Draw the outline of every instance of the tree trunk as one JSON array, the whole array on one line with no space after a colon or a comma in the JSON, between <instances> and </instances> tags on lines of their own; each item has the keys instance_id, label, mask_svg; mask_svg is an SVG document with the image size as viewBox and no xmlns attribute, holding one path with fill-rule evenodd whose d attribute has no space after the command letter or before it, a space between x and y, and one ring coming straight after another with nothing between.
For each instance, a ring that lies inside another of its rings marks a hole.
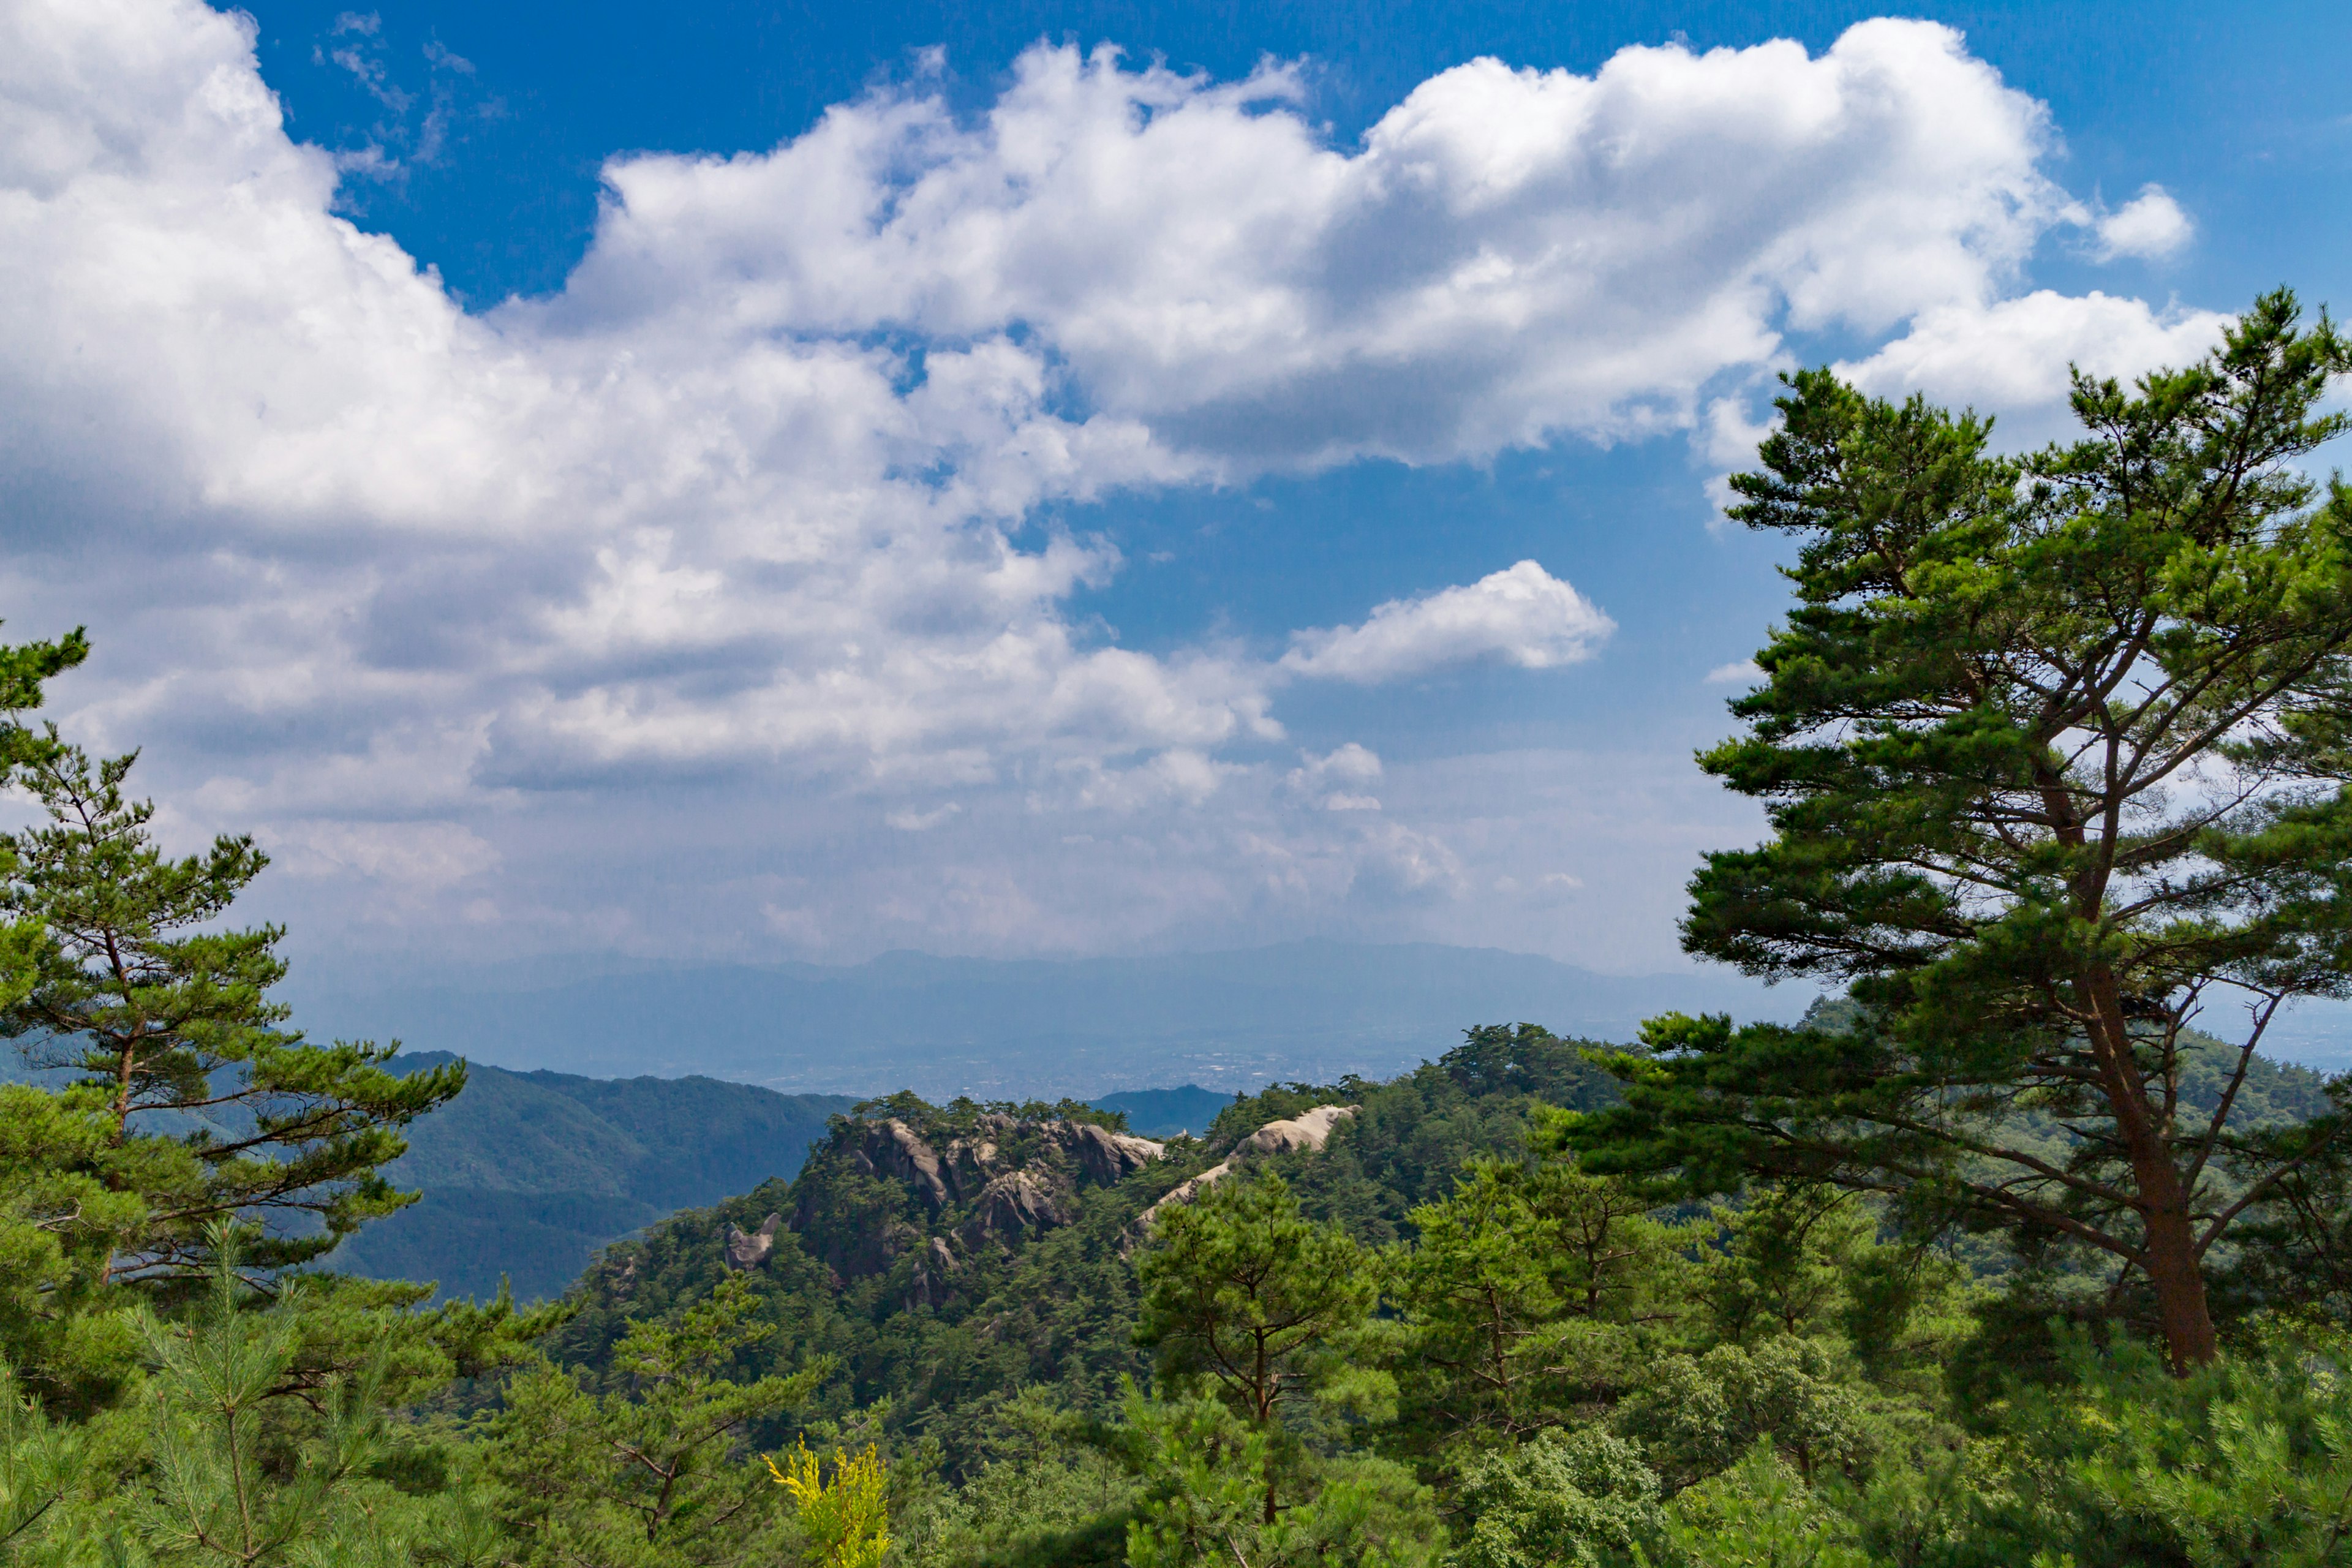
<instances>
[{"instance_id":1,"label":"tree trunk","mask_svg":"<svg viewBox=\"0 0 2352 1568\"><path fill-rule=\"evenodd\" d=\"M2142 1259L2156 1296L2159 1319L2173 1372L2179 1376L2217 1358L2218 1342L2202 1276L2195 1257L2191 1221L2183 1208L2177 1208L2147 1215L2147 1245Z\"/></svg>"},{"instance_id":2,"label":"tree trunk","mask_svg":"<svg viewBox=\"0 0 2352 1568\"><path fill-rule=\"evenodd\" d=\"M2156 1296L2158 1320L2173 1373L2179 1376L2217 1358L2218 1340L2196 1251L2190 1201L2163 1129L2133 1067L2128 1027L2113 974L2095 973L2086 987L2096 1020L2090 1032L2117 1131L2131 1161L2144 1232L2139 1259Z\"/></svg>"}]
</instances>

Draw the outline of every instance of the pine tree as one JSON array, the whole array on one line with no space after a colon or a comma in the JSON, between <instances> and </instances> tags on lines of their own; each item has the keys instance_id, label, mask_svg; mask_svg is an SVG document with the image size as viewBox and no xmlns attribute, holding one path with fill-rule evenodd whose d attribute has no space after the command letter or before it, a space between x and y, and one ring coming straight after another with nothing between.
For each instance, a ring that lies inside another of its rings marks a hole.
<instances>
[{"instance_id":1,"label":"pine tree","mask_svg":"<svg viewBox=\"0 0 2352 1568\"><path fill-rule=\"evenodd\" d=\"M1360 1247L1339 1228L1306 1220L1287 1184L1272 1173L1249 1180L1233 1179L1213 1187L1195 1203L1161 1213L1153 1246L1139 1262L1142 1300L1137 1343L1158 1350L1160 1374L1173 1385L1204 1384L1269 1443L1277 1461L1286 1447L1280 1416L1333 1370L1328 1364L1330 1341L1360 1324L1373 1304L1376 1284ZM1271 1525L1278 1510L1279 1474L1269 1468L1263 1494L1263 1521Z\"/></svg>"},{"instance_id":2,"label":"pine tree","mask_svg":"<svg viewBox=\"0 0 2352 1568\"><path fill-rule=\"evenodd\" d=\"M386 1510L364 1506L371 1486L363 1472L389 1448L381 1362L307 1389L297 1376L308 1304L301 1280L285 1281L272 1300L261 1303L238 1272L241 1232L216 1220L208 1237L211 1271L196 1310L183 1321L142 1321L152 1371L141 1397L150 1415L150 1472L129 1513L138 1534L161 1561L215 1568L262 1568L299 1563L357 1563L385 1555L380 1540Z\"/></svg>"},{"instance_id":3,"label":"pine tree","mask_svg":"<svg viewBox=\"0 0 2352 1568\"><path fill-rule=\"evenodd\" d=\"M627 1383L613 1394L593 1394L571 1373L544 1362L515 1377L486 1434L485 1470L503 1489L502 1510L520 1561L536 1564L605 1563L663 1568L774 1562L787 1500L764 1467L741 1449L746 1427L803 1404L831 1370L829 1363L740 1384L725 1374L743 1351L772 1335L749 1277L735 1274L670 1322L634 1321L614 1352L614 1364Z\"/></svg>"},{"instance_id":4,"label":"pine tree","mask_svg":"<svg viewBox=\"0 0 2352 1568\"><path fill-rule=\"evenodd\" d=\"M46 825L0 837L12 867L0 894L0 913L39 927L31 983L0 1015L0 1034L24 1040L34 1066L78 1070L81 1088L102 1094L109 1148L93 1167L110 1190L137 1194L147 1209L138 1233L103 1262L102 1276L155 1281L202 1276L211 1266L204 1238L215 1220L241 1215L268 1221L269 1230L248 1244L250 1264L268 1270L320 1258L360 1224L411 1203L380 1172L406 1148L397 1130L463 1089L462 1063L402 1077L384 1070L398 1043L313 1045L283 1026L289 1010L268 995L285 973L278 926L221 930L216 922L268 861L247 837L220 836L205 853L175 859L163 854L149 829L154 808L122 791L136 754L95 763L47 730L19 775L48 817Z\"/></svg>"},{"instance_id":5,"label":"pine tree","mask_svg":"<svg viewBox=\"0 0 2352 1568\"><path fill-rule=\"evenodd\" d=\"M1982 418L1867 399L1825 370L1794 376L1759 471L1737 477L1735 519L1796 537L1795 606L1759 658L1767 682L1732 705L1747 731L1701 756L1706 770L1767 806L1772 837L1759 848L1712 853L1692 884L1685 947L1760 975L1844 982L1861 1006L1850 1031L1668 1017L1647 1031L1648 1053L1617 1058L1627 1105L1586 1118L1575 1135L1590 1169L1678 1172L1694 1189L1725 1190L1757 1173L1894 1194L1922 1224L1958 1218L2068 1239L2106 1259L2119 1287L2143 1284L2178 1369L2217 1352L2205 1272L2232 1221L2339 1135L2342 1116L2263 1132L2232 1123L2235 1097L2270 1021L2296 998L2345 994L2352 976L2352 489L2319 489L2295 465L2352 423L2319 408L2332 381L2352 371L2352 344L2325 317L2306 330L2289 292L2259 300L2206 362L2145 378L2135 391L2077 374L2072 403L2087 436L2021 463L1992 454ZM2192 1108L2180 1092L2196 1028L2221 1031L2239 1019L2218 1104ZM2036 1117L2060 1142L2026 1134Z\"/></svg>"},{"instance_id":6,"label":"pine tree","mask_svg":"<svg viewBox=\"0 0 2352 1568\"><path fill-rule=\"evenodd\" d=\"M50 737L26 726L24 716L41 706L46 680L79 664L87 656L87 641L79 628L68 637L53 643L0 646L0 784L10 782L20 768L44 755ZM31 987L40 948L41 927L37 918L19 915L0 923L0 1008L14 1004ZM6 844L0 841L0 876L6 875L14 864Z\"/></svg>"}]
</instances>

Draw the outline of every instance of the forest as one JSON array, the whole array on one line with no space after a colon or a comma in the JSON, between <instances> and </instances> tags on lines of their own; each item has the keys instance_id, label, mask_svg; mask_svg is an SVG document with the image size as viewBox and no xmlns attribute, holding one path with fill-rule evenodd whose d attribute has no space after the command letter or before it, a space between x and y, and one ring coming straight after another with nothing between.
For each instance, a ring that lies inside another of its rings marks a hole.
<instances>
[{"instance_id":1,"label":"forest","mask_svg":"<svg viewBox=\"0 0 2352 1568\"><path fill-rule=\"evenodd\" d=\"M1117 1104L867 1099L793 1134L813 1108L744 1101L743 1123L813 1141L797 1173L642 1226L545 1302L364 1278L345 1266L371 1236L432 1218L386 1172L489 1080L456 1058L399 1061L394 1042L310 1040L277 1000L285 931L233 915L268 858L248 837L169 855L126 756L93 756L40 715L46 689L88 656L81 632L0 648L0 761L33 822L0 840L0 1026L24 1058L0 1105L0 1563L34 1564L993 1565L1843 1568L2352 1563L2352 1083L2271 1059L2263 1034L2282 1010L2352 989L2352 490L2305 469L2352 422L2329 401L2352 369L2352 343L2284 291L2257 300L2208 360L2126 386L2077 376L2078 439L2013 458L1976 413L1868 398L1825 370L1792 374L1730 517L1789 537L1790 600L1704 771L1763 807L1763 842L1708 854L1693 877L1683 939L1694 956L1821 986L1825 998L1793 1026L1669 1013L1626 1042L1561 1039L1535 1022L1465 1020L1461 1046L1395 1080L1276 1084L1223 1105L1200 1136L1145 1137ZM609 1219L666 1207L694 1162L610 1121ZM601 1103L577 1080L536 1086L568 1118Z\"/></svg>"}]
</instances>

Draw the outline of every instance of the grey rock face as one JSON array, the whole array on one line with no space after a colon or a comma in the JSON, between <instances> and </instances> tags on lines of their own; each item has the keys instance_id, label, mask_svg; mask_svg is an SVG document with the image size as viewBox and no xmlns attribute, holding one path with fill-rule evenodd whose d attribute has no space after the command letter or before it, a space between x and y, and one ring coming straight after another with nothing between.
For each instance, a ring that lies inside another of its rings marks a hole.
<instances>
[{"instance_id":1,"label":"grey rock face","mask_svg":"<svg viewBox=\"0 0 2352 1568\"><path fill-rule=\"evenodd\" d=\"M728 1268L736 1271L747 1271L764 1262L772 1252L774 1238L782 1223L780 1215L771 1213L757 1233L747 1233L731 1224L728 1228L725 1240L725 1261Z\"/></svg>"},{"instance_id":2,"label":"grey rock face","mask_svg":"<svg viewBox=\"0 0 2352 1568\"><path fill-rule=\"evenodd\" d=\"M870 1212L847 1225L824 1216L841 1190L803 1174L788 1225L801 1237L803 1248L841 1278L854 1280L886 1272L914 1253L907 1300L912 1304L940 1305L951 1294L950 1278L974 1248L983 1244L1016 1246L1028 1236L1074 1221L1080 1189L1116 1184L1166 1155L1165 1144L1087 1123L1053 1119L1022 1120L1001 1111L985 1111L950 1127L935 1125L924 1131L898 1118L876 1119L855 1126L835 1149L849 1171L904 1184L926 1214Z\"/></svg>"},{"instance_id":3,"label":"grey rock face","mask_svg":"<svg viewBox=\"0 0 2352 1568\"><path fill-rule=\"evenodd\" d=\"M1165 1155L1164 1144L1129 1134L1116 1133L1093 1123L1064 1122L1056 1124L1060 1141L1070 1152L1081 1172L1091 1180L1111 1184Z\"/></svg>"},{"instance_id":4,"label":"grey rock face","mask_svg":"<svg viewBox=\"0 0 2352 1568\"><path fill-rule=\"evenodd\" d=\"M1026 1171L1006 1173L989 1183L977 1199L972 1216L964 1228L965 1240L973 1246L985 1241L1005 1241L1019 1234L1049 1228L1068 1223L1073 1216L1053 1188Z\"/></svg>"},{"instance_id":5,"label":"grey rock face","mask_svg":"<svg viewBox=\"0 0 2352 1568\"><path fill-rule=\"evenodd\" d=\"M935 1213L949 1201L950 1194L939 1154L901 1120L894 1118L868 1124L859 1152L874 1172L909 1182Z\"/></svg>"},{"instance_id":6,"label":"grey rock face","mask_svg":"<svg viewBox=\"0 0 2352 1568\"><path fill-rule=\"evenodd\" d=\"M958 1260L942 1237L932 1237L924 1253L915 1265L907 1300L907 1305L936 1307L944 1303L952 1293L951 1279L959 1268Z\"/></svg>"}]
</instances>

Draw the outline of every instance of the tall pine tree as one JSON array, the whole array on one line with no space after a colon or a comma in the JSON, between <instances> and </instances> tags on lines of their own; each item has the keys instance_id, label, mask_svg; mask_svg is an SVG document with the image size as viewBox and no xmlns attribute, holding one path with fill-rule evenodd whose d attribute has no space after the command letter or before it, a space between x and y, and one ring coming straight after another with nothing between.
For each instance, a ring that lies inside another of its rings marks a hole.
<instances>
[{"instance_id":1,"label":"tall pine tree","mask_svg":"<svg viewBox=\"0 0 2352 1568\"><path fill-rule=\"evenodd\" d=\"M2333 379L2352 372L2352 342L2283 291L2262 298L2204 363L2123 387L2077 374L2072 404L2086 435L2021 463L1995 455L1975 415L1867 399L1824 370L1793 377L1760 471L1737 477L1734 519L1796 539L1795 605L1759 658L1766 682L1732 705L1746 731L1701 756L1705 769L1767 807L1769 841L1706 857L1684 929L1687 950L1764 975L1843 982L1862 1005L1855 1028L1732 1027L1727 1018L1659 1020L1648 1053L1618 1058L1626 1105L1586 1118L1574 1132L1591 1170L1678 1170L1695 1187L1727 1187L1755 1173L1895 1194L1924 1217L1972 1217L2084 1245L2147 1298L2177 1368L2210 1360L2218 1344L2205 1273L2231 1222L2339 1136L2341 1117L2259 1131L2232 1120L2238 1089L2271 1021L2297 998L2346 994L2352 866L2352 489L2315 487L2297 463L2352 425L2319 408ZM2220 1093L2196 1104L2182 1090L2201 1030L2230 1037Z\"/></svg>"},{"instance_id":2,"label":"tall pine tree","mask_svg":"<svg viewBox=\"0 0 2352 1568\"><path fill-rule=\"evenodd\" d=\"M224 928L232 902L268 862L248 837L220 836L204 854L167 857L152 835L152 803L130 799L122 788L136 754L94 762L50 729L23 742L17 779L45 810L46 823L0 838L7 867L0 913L32 932L29 975L0 1014L0 1034L20 1040L34 1067L73 1070L79 1090L101 1094L107 1146L94 1172L109 1189L137 1195L144 1215L102 1263L104 1279L166 1281L208 1271L207 1231L217 1220L240 1216L264 1224L267 1234L247 1245L247 1263L270 1269L318 1258L360 1224L411 1203L381 1172L405 1149L400 1128L456 1095L465 1083L462 1063L402 1077L384 1068L398 1044L313 1044L283 1026L289 1011L268 994L286 973L279 927Z\"/></svg>"}]
</instances>

